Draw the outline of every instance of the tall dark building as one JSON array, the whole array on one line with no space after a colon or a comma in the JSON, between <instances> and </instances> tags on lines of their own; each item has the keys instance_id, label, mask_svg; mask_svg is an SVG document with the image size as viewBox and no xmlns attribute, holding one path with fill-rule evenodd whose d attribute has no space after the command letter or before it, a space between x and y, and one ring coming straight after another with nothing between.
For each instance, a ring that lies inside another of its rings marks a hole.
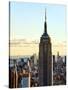
<instances>
[{"instance_id":1,"label":"tall dark building","mask_svg":"<svg viewBox=\"0 0 68 90\"><path fill-rule=\"evenodd\" d=\"M51 41L49 36L47 32L47 27L46 16L46 12L45 14L45 19L44 28L44 32L40 39L39 50L39 85L42 86L47 86L52 85L52 58L51 45Z\"/></svg>"}]
</instances>

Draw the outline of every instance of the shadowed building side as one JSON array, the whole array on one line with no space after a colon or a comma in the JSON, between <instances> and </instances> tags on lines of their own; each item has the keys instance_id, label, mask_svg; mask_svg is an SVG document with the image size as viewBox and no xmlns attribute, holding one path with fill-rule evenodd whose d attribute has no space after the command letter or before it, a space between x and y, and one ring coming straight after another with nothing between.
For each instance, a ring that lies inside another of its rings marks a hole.
<instances>
[{"instance_id":1,"label":"shadowed building side","mask_svg":"<svg viewBox=\"0 0 68 90\"><path fill-rule=\"evenodd\" d=\"M49 35L47 33L47 28L46 17L46 13L45 15L45 19L44 28L44 32L41 38L40 37L39 51L39 85L42 86L47 86L52 85L52 56L51 45L51 41Z\"/></svg>"}]
</instances>

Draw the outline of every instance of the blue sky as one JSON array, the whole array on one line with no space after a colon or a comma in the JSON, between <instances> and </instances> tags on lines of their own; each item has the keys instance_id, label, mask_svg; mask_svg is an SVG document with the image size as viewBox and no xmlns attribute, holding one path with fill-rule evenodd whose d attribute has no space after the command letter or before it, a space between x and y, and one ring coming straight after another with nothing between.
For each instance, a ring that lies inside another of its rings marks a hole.
<instances>
[{"instance_id":1,"label":"blue sky","mask_svg":"<svg viewBox=\"0 0 68 90\"><path fill-rule=\"evenodd\" d=\"M44 27L45 15L45 8L46 8L47 24L47 31L50 36L53 39L54 38L59 41L65 41L66 37L65 22L66 22L65 19L66 14L65 14L66 12L65 11L66 7L63 5L58 5L54 4L56 5L41 3L32 3L16 2L11 2L10 11L10 37L13 41L13 39L31 38L37 39L39 40L44 31Z\"/></svg>"}]
</instances>

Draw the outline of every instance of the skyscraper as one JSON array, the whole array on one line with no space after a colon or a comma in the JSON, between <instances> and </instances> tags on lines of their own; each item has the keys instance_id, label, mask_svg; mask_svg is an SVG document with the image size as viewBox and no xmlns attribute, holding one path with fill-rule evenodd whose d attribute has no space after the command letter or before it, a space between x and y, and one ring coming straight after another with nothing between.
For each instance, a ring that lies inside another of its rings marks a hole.
<instances>
[{"instance_id":1,"label":"skyscraper","mask_svg":"<svg viewBox=\"0 0 68 90\"><path fill-rule=\"evenodd\" d=\"M47 86L52 85L52 56L51 45L51 41L49 36L47 32L47 28L46 15L46 11L45 13L45 19L44 28L44 32L40 39L39 50L39 85L42 86Z\"/></svg>"}]
</instances>

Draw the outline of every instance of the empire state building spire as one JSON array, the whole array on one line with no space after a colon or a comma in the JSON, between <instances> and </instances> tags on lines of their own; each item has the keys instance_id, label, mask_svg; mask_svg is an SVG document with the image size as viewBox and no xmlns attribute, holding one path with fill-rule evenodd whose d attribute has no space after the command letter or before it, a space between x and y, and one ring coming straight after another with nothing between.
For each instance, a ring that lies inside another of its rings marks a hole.
<instances>
[{"instance_id":1,"label":"empire state building spire","mask_svg":"<svg viewBox=\"0 0 68 90\"><path fill-rule=\"evenodd\" d=\"M47 34L47 25L46 18L47 20L46 15L46 8L45 10L45 18L44 29L44 33Z\"/></svg>"},{"instance_id":2,"label":"empire state building spire","mask_svg":"<svg viewBox=\"0 0 68 90\"><path fill-rule=\"evenodd\" d=\"M42 86L48 86L52 85L52 55L51 44L51 40L47 32L47 28L46 15L46 10L45 13L45 19L44 28L44 32L40 39L39 48L39 85Z\"/></svg>"}]
</instances>

